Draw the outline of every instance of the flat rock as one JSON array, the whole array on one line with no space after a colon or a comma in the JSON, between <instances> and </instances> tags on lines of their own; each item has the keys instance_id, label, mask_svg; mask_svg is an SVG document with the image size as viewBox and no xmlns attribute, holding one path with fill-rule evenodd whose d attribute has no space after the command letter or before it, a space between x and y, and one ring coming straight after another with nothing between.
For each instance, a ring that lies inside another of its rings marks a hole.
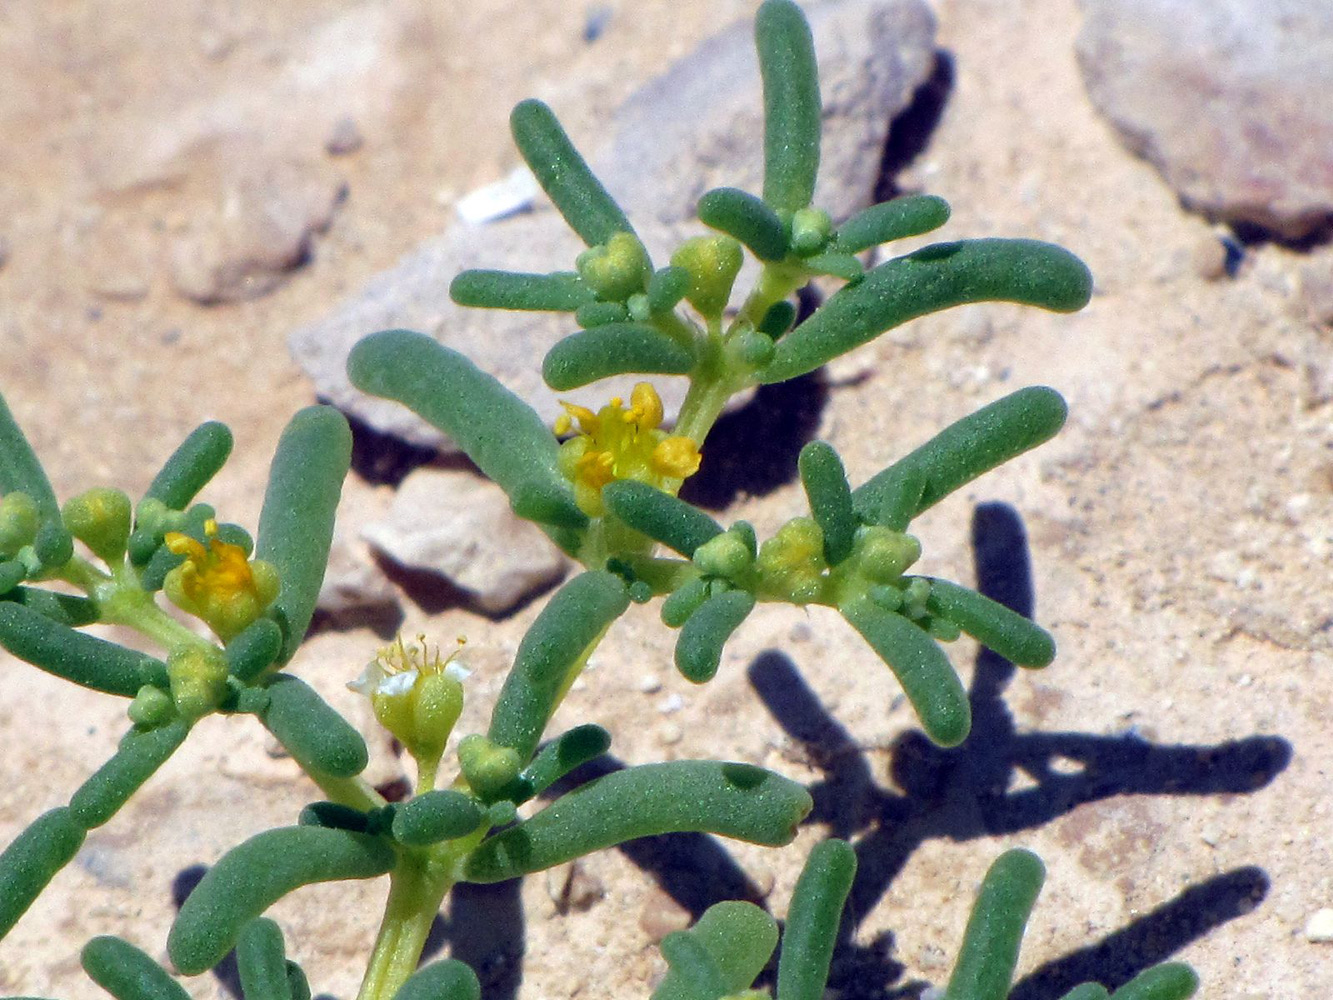
<instances>
[{"instance_id":1,"label":"flat rock","mask_svg":"<svg viewBox=\"0 0 1333 1000\"><path fill-rule=\"evenodd\" d=\"M513 514L501 488L471 472L425 468L414 471L402 482L384 519L366 525L360 536L385 557L408 569L437 573L470 594L477 609L490 614L504 613L537 591L556 582L565 572L567 559L537 527Z\"/></svg>"},{"instance_id":2,"label":"flat rock","mask_svg":"<svg viewBox=\"0 0 1333 1000\"><path fill-rule=\"evenodd\" d=\"M1286 238L1302 238L1327 224L1333 212L1333 4L1308 0L1215 0L1209 3L1181 3L1176 0L1101 0L1085 4L1087 14L1076 51L1090 97L1130 149L1152 162L1187 206L1218 220L1254 224Z\"/></svg>"},{"instance_id":3,"label":"flat rock","mask_svg":"<svg viewBox=\"0 0 1333 1000\"><path fill-rule=\"evenodd\" d=\"M453 451L452 442L397 404L368 399L350 386L345 373L345 359L356 341L377 329L408 328L424 332L463 353L532 405L546 421L561 413L557 398L540 379L540 360L552 344L575 329L569 317L540 313L514 313L458 308L446 296L450 280L468 267L497 267L521 271L568 270L582 246L555 212L544 207L480 227L460 223L407 256L324 319L291 335L289 349L325 399L376 429L422 445ZM750 23L742 22L711 38L660 78L645 85L614 114L607 142L590 159L609 190L621 201L643 240L660 260L683 233L696 231L692 216L698 195L719 184L760 188L762 168L762 94ZM821 71L825 112L819 203L841 218L865 206L871 199L889 123L930 71L934 53L934 20L922 0L843 0L809 9ZM597 406L611 395L626 392L634 379L620 379L559 396ZM682 379L660 380L663 399L669 415L683 397Z\"/></svg>"}]
</instances>

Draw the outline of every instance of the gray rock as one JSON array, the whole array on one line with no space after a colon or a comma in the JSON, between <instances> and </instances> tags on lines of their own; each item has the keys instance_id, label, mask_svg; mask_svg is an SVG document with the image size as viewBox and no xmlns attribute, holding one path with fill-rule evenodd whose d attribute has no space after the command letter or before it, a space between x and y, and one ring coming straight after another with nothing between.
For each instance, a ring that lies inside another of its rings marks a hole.
<instances>
[{"instance_id":1,"label":"gray rock","mask_svg":"<svg viewBox=\"0 0 1333 1000\"><path fill-rule=\"evenodd\" d=\"M452 450L446 438L397 404L367 398L352 388L343 369L353 343L378 329L409 328L424 332L466 355L534 407L546 421L561 414L557 398L540 380L540 361L550 346L576 328L570 317L457 308L447 297L448 284L459 271L473 266L536 271L569 270L582 246L554 211L544 208L477 228L460 223L407 256L324 319L293 334L288 346L322 397L376 429L424 445ZM706 42L663 77L646 85L614 115L610 138L590 160L610 191L622 202L642 238L659 261L691 223L696 199L704 190L721 184L759 189L762 170L762 95L750 23L740 23ZM822 179L817 197L836 217L851 214L870 201L890 120L907 102L932 65L934 21L923 0L841 0L813 6L809 12L821 69L825 107ZM559 396L594 406L628 390L634 379L618 379ZM656 380L669 415L684 396L682 379Z\"/></svg>"},{"instance_id":2,"label":"gray rock","mask_svg":"<svg viewBox=\"0 0 1333 1000\"><path fill-rule=\"evenodd\" d=\"M1152 162L1187 206L1222 221L1252 223L1288 238L1301 238L1325 224L1333 213L1333 6L1318 0L1215 0L1205 3L1182 3L1177 0L1101 0L1085 4L1088 14L1078 41L1078 59L1092 100L1130 149Z\"/></svg>"},{"instance_id":3,"label":"gray rock","mask_svg":"<svg viewBox=\"0 0 1333 1000\"><path fill-rule=\"evenodd\" d=\"M469 472L425 468L414 471L402 482L385 518L365 526L360 536L382 554L405 568L438 573L473 596L476 608L491 614L504 613L538 590L557 582L565 571L567 559L536 526L513 515L501 488Z\"/></svg>"}]
</instances>

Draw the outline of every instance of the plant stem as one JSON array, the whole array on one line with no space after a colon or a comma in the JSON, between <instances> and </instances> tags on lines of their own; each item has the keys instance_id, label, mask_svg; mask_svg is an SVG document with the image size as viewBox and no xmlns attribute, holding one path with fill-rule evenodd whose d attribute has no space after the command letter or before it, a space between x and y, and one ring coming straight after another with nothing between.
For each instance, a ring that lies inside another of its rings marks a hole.
<instances>
[{"instance_id":1,"label":"plant stem","mask_svg":"<svg viewBox=\"0 0 1333 1000\"><path fill-rule=\"evenodd\" d=\"M412 852L404 852L398 865L390 875L390 890L385 913L357 1000L390 1000L417 968L431 926L447 893L454 883L452 851L444 858L437 859Z\"/></svg>"}]
</instances>

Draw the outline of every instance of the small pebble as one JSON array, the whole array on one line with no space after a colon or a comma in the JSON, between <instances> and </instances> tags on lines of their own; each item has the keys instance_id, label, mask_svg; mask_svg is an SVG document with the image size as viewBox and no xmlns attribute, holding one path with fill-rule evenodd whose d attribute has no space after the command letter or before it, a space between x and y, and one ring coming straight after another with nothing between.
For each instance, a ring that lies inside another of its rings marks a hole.
<instances>
[{"instance_id":1,"label":"small pebble","mask_svg":"<svg viewBox=\"0 0 1333 1000\"><path fill-rule=\"evenodd\" d=\"M576 860L550 869L546 874L546 887L548 895L559 913L563 914L572 910L581 912L589 909L604 897L606 890L600 879L588 872L583 864Z\"/></svg>"},{"instance_id":2,"label":"small pebble","mask_svg":"<svg viewBox=\"0 0 1333 1000\"><path fill-rule=\"evenodd\" d=\"M659 729L659 741L664 745L670 746L679 743L683 737L683 730L677 725L668 723Z\"/></svg>"},{"instance_id":3,"label":"small pebble","mask_svg":"<svg viewBox=\"0 0 1333 1000\"><path fill-rule=\"evenodd\" d=\"M1333 943L1333 908L1321 908L1310 917L1305 928L1305 938L1312 943Z\"/></svg>"},{"instance_id":4,"label":"small pebble","mask_svg":"<svg viewBox=\"0 0 1333 1000\"><path fill-rule=\"evenodd\" d=\"M647 674L640 678L637 685L637 689L641 692L647 694L654 694L661 690L662 686L660 678L655 675Z\"/></svg>"},{"instance_id":5,"label":"small pebble","mask_svg":"<svg viewBox=\"0 0 1333 1000\"><path fill-rule=\"evenodd\" d=\"M652 944L657 944L670 933L687 929L692 921L690 913L659 887L653 887L646 896L639 918L639 925Z\"/></svg>"},{"instance_id":6,"label":"small pebble","mask_svg":"<svg viewBox=\"0 0 1333 1000\"><path fill-rule=\"evenodd\" d=\"M330 155L337 156L350 154L359 150L363 144L363 138L355 121L349 116L342 116L335 122L325 142L325 150Z\"/></svg>"},{"instance_id":7,"label":"small pebble","mask_svg":"<svg viewBox=\"0 0 1333 1000\"><path fill-rule=\"evenodd\" d=\"M674 693L669 695L658 703L657 708L658 712L665 715L674 713L680 710L684 705L684 699L679 693Z\"/></svg>"},{"instance_id":8,"label":"small pebble","mask_svg":"<svg viewBox=\"0 0 1333 1000\"><path fill-rule=\"evenodd\" d=\"M1194 273L1199 277L1207 281L1217 281L1227 276L1228 251L1226 245L1215 235L1209 234L1200 237L1191 252L1191 262Z\"/></svg>"}]
</instances>

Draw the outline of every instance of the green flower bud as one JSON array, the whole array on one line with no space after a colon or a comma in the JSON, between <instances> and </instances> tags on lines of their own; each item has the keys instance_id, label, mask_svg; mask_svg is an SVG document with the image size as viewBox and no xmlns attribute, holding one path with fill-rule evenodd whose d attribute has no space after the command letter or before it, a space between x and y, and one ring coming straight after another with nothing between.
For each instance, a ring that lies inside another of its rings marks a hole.
<instances>
[{"instance_id":1,"label":"green flower bud","mask_svg":"<svg viewBox=\"0 0 1333 1000\"><path fill-rule=\"evenodd\" d=\"M750 326L737 332L731 344L736 355L744 364L753 369L761 368L771 360L776 350L773 339L767 335L756 330Z\"/></svg>"},{"instance_id":2,"label":"green flower bud","mask_svg":"<svg viewBox=\"0 0 1333 1000\"><path fill-rule=\"evenodd\" d=\"M192 645L177 649L168 654L167 667L172 699L178 712L186 719L193 720L208 714L218 706L227 694L228 664L222 651L210 645Z\"/></svg>"},{"instance_id":3,"label":"green flower bud","mask_svg":"<svg viewBox=\"0 0 1333 1000\"><path fill-rule=\"evenodd\" d=\"M636 293L644 292L651 274L651 263L641 242L630 232L616 232L603 244L589 248L579 255L576 262L577 271L602 300L623 302Z\"/></svg>"},{"instance_id":4,"label":"green flower bud","mask_svg":"<svg viewBox=\"0 0 1333 1000\"><path fill-rule=\"evenodd\" d=\"M680 245L671 258L671 264L687 272L691 281L685 297L703 316L719 316L726 306L743 260L741 244L735 239L725 236L709 236L689 239Z\"/></svg>"},{"instance_id":5,"label":"green flower bud","mask_svg":"<svg viewBox=\"0 0 1333 1000\"><path fill-rule=\"evenodd\" d=\"M64 524L74 537L81 541L98 557L109 565L117 564L124 558L130 534L132 509L130 499L123 491L107 488L93 488L67 501L61 512Z\"/></svg>"},{"instance_id":6,"label":"green flower bud","mask_svg":"<svg viewBox=\"0 0 1333 1000\"><path fill-rule=\"evenodd\" d=\"M12 492L0 499L0 558L12 558L22 548L33 543L40 524L40 516L36 503L26 493Z\"/></svg>"},{"instance_id":7,"label":"green flower bud","mask_svg":"<svg viewBox=\"0 0 1333 1000\"><path fill-rule=\"evenodd\" d=\"M473 734L464 738L458 746L459 763L464 777L475 794L483 800L489 799L514 780L523 766L517 751L509 747L498 746L481 734Z\"/></svg>"},{"instance_id":8,"label":"green flower bud","mask_svg":"<svg viewBox=\"0 0 1333 1000\"><path fill-rule=\"evenodd\" d=\"M753 556L744 539L734 531L727 531L714 537L697 548L693 556L693 562L705 574L729 578L734 578L749 568L753 561Z\"/></svg>"},{"instance_id":9,"label":"green flower bud","mask_svg":"<svg viewBox=\"0 0 1333 1000\"><path fill-rule=\"evenodd\" d=\"M144 729L154 728L170 720L174 713L174 705L171 697L161 689L153 685L143 685L128 707L127 714L134 725Z\"/></svg>"},{"instance_id":10,"label":"green flower bud","mask_svg":"<svg viewBox=\"0 0 1333 1000\"><path fill-rule=\"evenodd\" d=\"M918 576L910 581L904 593L903 613L910 619L919 619L924 617L927 613L926 605L930 595L930 586L929 581Z\"/></svg>"},{"instance_id":11,"label":"green flower bud","mask_svg":"<svg viewBox=\"0 0 1333 1000\"><path fill-rule=\"evenodd\" d=\"M797 517L784 524L774 536L764 542L760 549L757 562L765 587L796 603L808 603L820 595L824 581L823 573L826 568L823 532L813 518Z\"/></svg>"},{"instance_id":12,"label":"green flower bud","mask_svg":"<svg viewBox=\"0 0 1333 1000\"><path fill-rule=\"evenodd\" d=\"M827 212L817 208L807 207L796 211L792 218L792 231L791 248L797 255L808 256L821 250L828 243L833 231L832 222Z\"/></svg>"},{"instance_id":13,"label":"green flower bud","mask_svg":"<svg viewBox=\"0 0 1333 1000\"><path fill-rule=\"evenodd\" d=\"M877 583L895 583L909 567L915 563L921 554L921 544L914 536L894 531L886 527L875 525L860 528L855 545L854 557L865 577Z\"/></svg>"}]
</instances>

